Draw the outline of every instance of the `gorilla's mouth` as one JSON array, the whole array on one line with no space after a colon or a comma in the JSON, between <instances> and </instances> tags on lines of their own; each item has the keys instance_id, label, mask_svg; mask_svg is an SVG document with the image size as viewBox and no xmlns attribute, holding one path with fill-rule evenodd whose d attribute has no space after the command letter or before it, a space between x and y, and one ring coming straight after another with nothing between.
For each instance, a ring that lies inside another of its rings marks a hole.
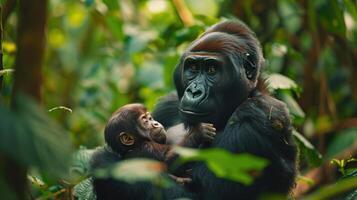
<instances>
[{"instance_id":1,"label":"gorilla's mouth","mask_svg":"<svg viewBox=\"0 0 357 200\"><path fill-rule=\"evenodd\" d=\"M180 112L184 113L185 114L193 115L200 116L204 116L209 114L209 112L200 112L189 110L184 109L180 108Z\"/></svg>"}]
</instances>

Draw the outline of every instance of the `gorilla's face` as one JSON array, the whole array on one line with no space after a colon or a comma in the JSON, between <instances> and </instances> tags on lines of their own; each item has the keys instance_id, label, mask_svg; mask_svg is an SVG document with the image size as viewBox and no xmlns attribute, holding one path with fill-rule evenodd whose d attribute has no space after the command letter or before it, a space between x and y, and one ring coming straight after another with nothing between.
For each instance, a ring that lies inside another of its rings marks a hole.
<instances>
[{"instance_id":1,"label":"gorilla's face","mask_svg":"<svg viewBox=\"0 0 357 200\"><path fill-rule=\"evenodd\" d=\"M255 69L244 66L252 63L247 56L249 47L245 44L243 40L238 40L223 33L211 33L196 40L187 50L182 57L180 62L175 71L174 77L176 86L180 100L179 112L183 120L188 123L193 124L202 122L214 124L216 128L220 129L224 127L228 119L238 106L247 98L251 91L255 86L256 79L249 78Z\"/></svg>"}]
</instances>

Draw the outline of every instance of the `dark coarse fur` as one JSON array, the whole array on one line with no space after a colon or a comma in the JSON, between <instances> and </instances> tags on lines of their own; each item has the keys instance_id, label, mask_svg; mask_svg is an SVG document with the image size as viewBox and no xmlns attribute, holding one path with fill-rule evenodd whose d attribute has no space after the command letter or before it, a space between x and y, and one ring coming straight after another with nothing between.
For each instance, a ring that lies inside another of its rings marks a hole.
<instances>
[{"instance_id":1,"label":"dark coarse fur","mask_svg":"<svg viewBox=\"0 0 357 200\"><path fill-rule=\"evenodd\" d=\"M211 146L222 148L234 153L249 153L266 158L270 161L270 164L256 180L253 185L247 186L218 178L202 163L196 163L193 168L193 180L190 190L197 194L199 199L256 199L263 194L270 193L288 194L294 185L296 173L296 147L292 139L292 129L288 111L284 103L257 90L257 83L260 71L264 62L260 45L253 32L240 21L226 21L217 24L210 28L186 50L175 70L174 77L177 93L176 97L171 94L167 97L162 98L155 112L155 118L159 119L160 123L167 125L168 129L173 122L181 122L189 126L199 122L212 122L217 129L217 135ZM203 84L205 88L202 92L208 92L207 97L198 103L186 102L185 97L187 89L192 82L185 75L184 61L187 55L211 55L212 52L223 56L225 60L222 73L223 78L214 84L208 85L202 81L196 84ZM181 105L186 103L193 109L213 109L211 116L199 118L179 113ZM204 107L205 101L213 100L216 104ZM172 113L178 113L175 117Z\"/></svg>"},{"instance_id":2,"label":"dark coarse fur","mask_svg":"<svg viewBox=\"0 0 357 200\"><path fill-rule=\"evenodd\" d=\"M97 148L92 157L90 163L92 171L100 169L108 169L117 163L127 159L136 158L147 158L159 161L166 161L167 157L166 155L170 149L170 145L161 144L142 138L137 129L138 119L140 115L147 112L146 108L140 104L129 104L116 111L109 120L104 132L107 145L103 147ZM158 187L147 181L137 182L133 184L111 178L104 178L93 176L93 188L98 200L110 200L123 199L127 200L166 199L173 199L181 197L188 197L192 198L192 194L184 190L182 186L177 185L173 183L174 187L165 189ZM131 146L127 146L119 142L118 135L122 132L130 132L135 138L135 144ZM169 178L167 174L163 172L162 176Z\"/></svg>"}]
</instances>

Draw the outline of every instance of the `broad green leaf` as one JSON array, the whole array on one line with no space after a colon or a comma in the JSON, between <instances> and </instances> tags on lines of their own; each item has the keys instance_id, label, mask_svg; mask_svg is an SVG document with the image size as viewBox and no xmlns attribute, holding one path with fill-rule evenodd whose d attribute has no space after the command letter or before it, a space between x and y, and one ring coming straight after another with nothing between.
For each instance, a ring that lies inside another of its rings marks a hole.
<instances>
[{"instance_id":1,"label":"broad green leaf","mask_svg":"<svg viewBox=\"0 0 357 200\"><path fill-rule=\"evenodd\" d=\"M188 7L192 12L193 14L198 15L203 15L207 16L214 17L218 14L219 10L219 6L217 1L213 0L205 0L203 4L202 1L193 1L187 0L185 1Z\"/></svg>"},{"instance_id":2,"label":"broad green leaf","mask_svg":"<svg viewBox=\"0 0 357 200\"><path fill-rule=\"evenodd\" d=\"M268 75L268 76L266 80L267 85L268 83L268 88L271 92L272 91L280 89L295 90L299 87L298 86L294 81L287 77L283 75L279 74L272 74Z\"/></svg>"},{"instance_id":3,"label":"broad green leaf","mask_svg":"<svg viewBox=\"0 0 357 200\"><path fill-rule=\"evenodd\" d=\"M68 159L71 153L71 147L70 140L66 132L48 117L46 113L42 108L29 98L19 94L16 99L16 111L12 111L0 106L0 151L6 154L25 166L35 166L47 173L53 175L63 175L67 173L68 166L70 159Z\"/></svg>"},{"instance_id":4,"label":"broad green leaf","mask_svg":"<svg viewBox=\"0 0 357 200\"><path fill-rule=\"evenodd\" d=\"M352 146L353 145L357 145L357 128L350 128L336 133L336 134L329 145L328 146L326 155L327 159L329 159L333 157L335 155Z\"/></svg>"},{"instance_id":5,"label":"broad green leaf","mask_svg":"<svg viewBox=\"0 0 357 200\"><path fill-rule=\"evenodd\" d=\"M139 158L132 158L134 159L129 159L115 164L108 169L99 169L94 172L97 177L105 178L109 177L113 178L130 183L146 181L150 182L154 184L164 186L168 186L168 180L162 175L166 170L166 165L161 162L149 159Z\"/></svg>"},{"instance_id":6,"label":"broad green leaf","mask_svg":"<svg viewBox=\"0 0 357 200\"><path fill-rule=\"evenodd\" d=\"M315 166L313 167L319 166L322 162L322 157L320 153L317 150L305 137L295 130L294 129L293 134L294 138L297 143L300 150L300 156L301 156L305 159L306 159L310 166Z\"/></svg>"},{"instance_id":7,"label":"broad green leaf","mask_svg":"<svg viewBox=\"0 0 357 200\"><path fill-rule=\"evenodd\" d=\"M82 145L78 151L74 153L73 160L70 168L70 172L73 173L80 174L78 175L84 176L88 175L90 170L90 161L93 154L96 150L94 149L87 149L84 147Z\"/></svg>"},{"instance_id":8,"label":"broad green leaf","mask_svg":"<svg viewBox=\"0 0 357 200\"><path fill-rule=\"evenodd\" d=\"M180 155L180 162L197 161L204 161L207 165L210 170L218 177L235 181L248 185L253 183L255 177L252 174L252 172L259 172L267 166L269 162L265 159L253 155L247 154L234 154L222 149L214 148L209 149L197 150L180 147L175 147L175 151Z\"/></svg>"},{"instance_id":9,"label":"broad green leaf","mask_svg":"<svg viewBox=\"0 0 357 200\"><path fill-rule=\"evenodd\" d=\"M110 14L105 17L106 23L109 29L114 37L114 39L120 41L121 39L122 41L124 36L122 28L122 21L117 18L119 17L113 14Z\"/></svg>"}]
</instances>

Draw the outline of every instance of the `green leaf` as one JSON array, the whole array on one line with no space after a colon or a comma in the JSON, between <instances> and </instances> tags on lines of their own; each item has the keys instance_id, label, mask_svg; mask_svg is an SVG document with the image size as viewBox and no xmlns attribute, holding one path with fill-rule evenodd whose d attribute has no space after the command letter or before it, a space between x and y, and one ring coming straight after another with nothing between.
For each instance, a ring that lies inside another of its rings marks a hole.
<instances>
[{"instance_id":1,"label":"green leaf","mask_svg":"<svg viewBox=\"0 0 357 200\"><path fill-rule=\"evenodd\" d=\"M192 12L193 14L197 15L201 15L214 17L217 16L217 15L219 11L219 6L217 1L213 0L205 0L203 4L201 1L191 1L187 0L185 1L188 7Z\"/></svg>"},{"instance_id":2,"label":"green leaf","mask_svg":"<svg viewBox=\"0 0 357 200\"><path fill-rule=\"evenodd\" d=\"M119 6L118 2L120 1L114 0L103 0L103 3L105 3L109 10L119 10Z\"/></svg>"},{"instance_id":3,"label":"green leaf","mask_svg":"<svg viewBox=\"0 0 357 200\"><path fill-rule=\"evenodd\" d=\"M113 165L108 169L99 169L94 172L95 176L102 178L106 178L110 177L130 183L146 181L150 182L156 185L164 186L164 187L169 185L168 180L162 175L166 170L166 165L161 162L149 159L139 158L134 158L132 159L128 159Z\"/></svg>"},{"instance_id":4,"label":"green leaf","mask_svg":"<svg viewBox=\"0 0 357 200\"><path fill-rule=\"evenodd\" d=\"M296 101L290 94L284 93L281 96L281 98L286 104L290 112L293 116L301 118L305 118L305 114L301 107L300 106Z\"/></svg>"},{"instance_id":5,"label":"green leaf","mask_svg":"<svg viewBox=\"0 0 357 200\"><path fill-rule=\"evenodd\" d=\"M12 69L2 69L4 70L0 70L0 77L6 74L14 72L14 70Z\"/></svg>"},{"instance_id":6,"label":"green leaf","mask_svg":"<svg viewBox=\"0 0 357 200\"><path fill-rule=\"evenodd\" d=\"M62 110L72 113L72 109L69 108L64 106L58 106L53 108L52 108L48 110L48 112L52 112L56 110Z\"/></svg>"},{"instance_id":7,"label":"green leaf","mask_svg":"<svg viewBox=\"0 0 357 200\"><path fill-rule=\"evenodd\" d=\"M351 146L356 144L357 138L357 128L350 128L352 129L347 129L340 132L336 133L336 135L328 146L326 155L327 159L329 159L333 157L335 155L350 147Z\"/></svg>"},{"instance_id":8,"label":"green leaf","mask_svg":"<svg viewBox=\"0 0 357 200\"><path fill-rule=\"evenodd\" d=\"M322 157L320 153L317 150L305 137L295 130L294 129L293 134L294 138L298 145L300 150L300 155L305 159L306 159L309 164L310 165L315 167L320 165L322 162Z\"/></svg>"},{"instance_id":9,"label":"green leaf","mask_svg":"<svg viewBox=\"0 0 357 200\"><path fill-rule=\"evenodd\" d=\"M210 170L218 177L242 183L246 185L252 184L254 180L254 175L251 174L256 174L262 170L267 166L269 162L265 159L253 155L247 154L234 154L222 149L215 148L200 150L196 150L187 148L179 147L175 147L175 151L180 155L180 162L186 162L195 160L198 161L204 161L207 165Z\"/></svg>"},{"instance_id":10,"label":"green leaf","mask_svg":"<svg viewBox=\"0 0 357 200\"><path fill-rule=\"evenodd\" d=\"M67 173L68 166L70 159L68 159L71 153L71 147L70 140L67 133L47 116L47 113L38 105L32 100L22 95L18 95L15 101L16 111L12 111L0 106L0 151L6 154L20 163L26 166L35 166L47 173L51 175L61 176Z\"/></svg>"},{"instance_id":11,"label":"green leaf","mask_svg":"<svg viewBox=\"0 0 357 200\"><path fill-rule=\"evenodd\" d=\"M90 168L90 161L93 154L96 150L97 149L87 149L84 147L82 145L78 151L74 153L72 164L70 168L70 172L73 173L78 174L81 176L85 176L89 174Z\"/></svg>"},{"instance_id":12,"label":"green leaf","mask_svg":"<svg viewBox=\"0 0 357 200\"><path fill-rule=\"evenodd\" d=\"M294 90L298 89L298 85L291 79L283 75L274 73L276 74L271 74L267 76L266 82L270 91L274 91L280 89Z\"/></svg>"},{"instance_id":13,"label":"green leaf","mask_svg":"<svg viewBox=\"0 0 357 200\"><path fill-rule=\"evenodd\" d=\"M315 5L314 6L315 11L314 11L317 15L316 17L324 29L329 32L339 34L344 37L345 36L346 28L343 15L343 10L341 5L340 2L335 0L331 1L325 1L319 0L321 1L313 1Z\"/></svg>"},{"instance_id":14,"label":"green leaf","mask_svg":"<svg viewBox=\"0 0 357 200\"><path fill-rule=\"evenodd\" d=\"M82 200L95 200L97 199L95 194L93 190L93 178L88 178L86 179L85 179L76 185L73 189L73 195L77 198L75 199Z\"/></svg>"},{"instance_id":15,"label":"green leaf","mask_svg":"<svg viewBox=\"0 0 357 200\"><path fill-rule=\"evenodd\" d=\"M118 19L118 16L110 14L105 17L106 23L109 29L114 37L114 39L120 41L121 39L122 41L124 36L122 28L122 21Z\"/></svg>"},{"instance_id":16,"label":"green leaf","mask_svg":"<svg viewBox=\"0 0 357 200\"><path fill-rule=\"evenodd\" d=\"M343 179L340 181L336 183L331 184L320 188L311 194L301 199L304 200L316 200L333 199L332 197L337 196L335 195L341 194L350 190L353 189L357 188L357 177L353 177L351 178Z\"/></svg>"}]
</instances>

